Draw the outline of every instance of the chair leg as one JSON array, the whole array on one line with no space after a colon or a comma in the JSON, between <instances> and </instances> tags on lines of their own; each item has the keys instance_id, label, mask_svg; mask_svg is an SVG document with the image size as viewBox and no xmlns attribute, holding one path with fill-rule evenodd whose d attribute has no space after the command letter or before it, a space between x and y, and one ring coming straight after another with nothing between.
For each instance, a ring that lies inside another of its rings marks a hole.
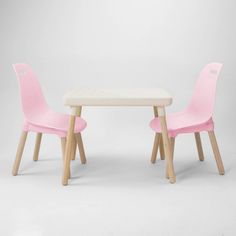
<instances>
[{"instance_id":1,"label":"chair leg","mask_svg":"<svg viewBox=\"0 0 236 236\"><path fill-rule=\"evenodd\" d=\"M40 147L42 135L42 133L37 133L36 139L34 152L33 159L34 161L38 161L38 159Z\"/></svg>"},{"instance_id":2,"label":"chair leg","mask_svg":"<svg viewBox=\"0 0 236 236\"><path fill-rule=\"evenodd\" d=\"M75 135L74 135L72 143L71 158L71 160L75 160L76 156L76 148L77 150L76 146L77 148L77 143Z\"/></svg>"},{"instance_id":3,"label":"chair leg","mask_svg":"<svg viewBox=\"0 0 236 236\"><path fill-rule=\"evenodd\" d=\"M167 125L166 121L165 108L163 107L158 107L158 112L161 126L161 130L163 139L164 149L165 154L166 164L168 167L168 171L169 181L170 183L174 183L176 182L176 178L174 168L172 157L172 152L170 142L168 135Z\"/></svg>"},{"instance_id":4,"label":"chair leg","mask_svg":"<svg viewBox=\"0 0 236 236\"><path fill-rule=\"evenodd\" d=\"M160 159L163 160L165 159L164 147L162 134L160 134L159 148L160 152ZM158 114L158 109L155 105L153 108L155 118L156 117L160 116Z\"/></svg>"},{"instance_id":5,"label":"chair leg","mask_svg":"<svg viewBox=\"0 0 236 236\"><path fill-rule=\"evenodd\" d=\"M63 164L65 164L65 155L66 141L66 137L62 137L61 140L61 144L62 154L63 160ZM70 169L69 171L69 179L70 177Z\"/></svg>"},{"instance_id":6,"label":"chair leg","mask_svg":"<svg viewBox=\"0 0 236 236\"><path fill-rule=\"evenodd\" d=\"M18 171L20 164L23 152L26 140L28 132L24 131L22 131L22 132L19 144L18 145L15 161L13 167L12 173L14 176L18 174Z\"/></svg>"},{"instance_id":7,"label":"chair leg","mask_svg":"<svg viewBox=\"0 0 236 236\"><path fill-rule=\"evenodd\" d=\"M162 135L161 134L160 143L160 149L159 147L160 152L160 156L161 160L165 160L164 147Z\"/></svg>"},{"instance_id":8,"label":"chair leg","mask_svg":"<svg viewBox=\"0 0 236 236\"><path fill-rule=\"evenodd\" d=\"M157 133L156 132L155 137L153 147L151 158L151 163L153 163L153 165L156 161L157 154L158 150L158 147L160 143L161 134Z\"/></svg>"},{"instance_id":9,"label":"chair leg","mask_svg":"<svg viewBox=\"0 0 236 236\"><path fill-rule=\"evenodd\" d=\"M208 133L210 140L211 144L214 154L218 169L220 175L224 175L225 173L223 164L219 150L217 142L214 131L208 131Z\"/></svg>"},{"instance_id":10,"label":"chair leg","mask_svg":"<svg viewBox=\"0 0 236 236\"><path fill-rule=\"evenodd\" d=\"M199 159L200 161L204 161L204 156L202 146L200 134L199 132L195 132L194 135L195 135L195 139L198 153Z\"/></svg>"},{"instance_id":11,"label":"chair leg","mask_svg":"<svg viewBox=\"0 0 236 236\"><path fill-rule=\"evenodd\" d=\"M77 133L79 134L76 134L76 138L77 142L80 155L81 163L84 164L86 163L86 159L83 143L81 133Z\"/></svg>"},{"instance_id":12,"label":"chair leg","mask_svg":"<svg viewBox=\"0 0 236 236\"><path fill-rule=\"evenodd\" d=\"M175 137L171 137L170 139L171 153L172 160L173 162L174 154L175 141ZM169 178L168 167L168 165L166 165L166 177Z\"/></svg>"}]
</instances>

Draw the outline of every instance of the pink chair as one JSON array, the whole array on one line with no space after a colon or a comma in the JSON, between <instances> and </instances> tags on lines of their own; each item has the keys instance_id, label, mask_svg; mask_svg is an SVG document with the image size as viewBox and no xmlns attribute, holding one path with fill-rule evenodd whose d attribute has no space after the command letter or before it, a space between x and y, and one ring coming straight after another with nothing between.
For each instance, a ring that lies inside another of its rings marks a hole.
<instances>
[{"instance_id":1,"label":"pink chair","mask_svg":"<svg viewBox=\"0 0 236 236\"><path fill-rule=\"evenodd\" d=\"M170 139L170 143L172 148L172 157L174 152L174 146L175 138L178 134L187 133L194 133L200 161L204 161L204 156L201 143L200 132L207 131L209 135L210 140L220 175L225 175L224 167L221 158L214 132L214 123L212 118L215 98L216 85L218 77L222 67L222 64L218 63L210 63L203 69L197 81L194 93L191 101L187 108L180 112L171 114L166 116L167 122L168 134ZM151 160L152 163L155 163L158 149L158 146L160 146L161 136L161 129L160 122L158 116L150 122L150 126L156 133L153 149ZM167 175L168 178L168 172Z\"/></svg>"},{"instance_id":2,"label":"pink chair","mask_svg":"<svg viewBox=\"0 0 236 236\"><path fill-rule=\"evenodd\" d=\"M26 140L28 132L35 132L37 133L35 146L33 160L37 162L38 158L39 152L42 135L42 133L49 134L54 134L58 135L61 139L62 152L64 157L65 152L66 138L69 122L69 116L55 112L49 108L45 100L39 83L35 74L27 64L14 64L13 67L17 76L19 84L21 99L22 108L24 116L23 128L13 168L12 174L17 175L20 163ZM76 154L76 149L77 143L79 149L81 161L84 165L86 163L86 159L85 155L81 136L81 132L86 126L86 122L77 116L76 120L74 134L75 132L75 136L73 142L73 151L71 154L73 160Z\"/></svg>"}]
</instances>

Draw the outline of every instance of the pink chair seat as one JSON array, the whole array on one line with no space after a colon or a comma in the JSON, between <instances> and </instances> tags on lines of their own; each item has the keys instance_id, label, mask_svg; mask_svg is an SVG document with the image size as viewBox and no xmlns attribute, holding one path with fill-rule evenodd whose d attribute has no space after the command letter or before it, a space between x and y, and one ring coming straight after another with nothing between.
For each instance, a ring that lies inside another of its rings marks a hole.
<instances>
[{"instance_id":1,"label":"pink chair seat","mask_svg":"<svg viewBox=\"0 0 236 236\"><path fill-rule=\"evenodd\" d=\"M23 129L26 131L30 131L43 133L54 134L58 135L60 137L66 137L69 123L69 115L62 114L55 112L51 110L49 110L42 113L39 115L38 113L37 116L31 116L31 120L25 120L24 124L23 125ZM84 130L86 126L87 126L86 121L79 117L76 117L74 133L79 133Z\"/></svg>"},{"instance_id":2,"label":"pink chair seat","mask_svg":"<svg viewBox=\"0 0 236 236\"><path fill-rule=\"evenodd\" d=\"M188 133L205 131L209 131L214 129L214 124L212 118L205 120L202 118L186 111L181 112L177 113L173 113L171 114L166 116L167 125L168 133L169 137L176 137L178 134L183 133ZM157 133L161 133L161 127L160 122L158 117L153 119L150 123L150 127Z\"/></svg>"},{"instance_id":3,"label":"pink chair seat","mask_svg":"<svg viewBox=\"0 0 236 236\"><path fill-rule=\"evenodd\" d=\"M53 111L48 105L44 97L39 83L36 76L30 67L26 64L15 64L13 66L17 76L19 82L20 88L22 107L25 123L24 121L23 127L24 131L32 131L40 133L46 133L55 134L61 137L66 137L67 132L69 124L69 115L61 114ZM86 126L86 122L80 117L76 117L74 133L80 133Z\"/></svg>"},{"instance_id":4,"label":"pink chair seat","mask_svg":"<svg viewBox=\"0 0 236 236\"><path fill-rule=\"evenodd\" d=\"M214 129L214 126L212 118L215 96L216 84L222 65L221 63L210 63L203 69L197 81L196 85L192 99L186 109L181 112L170 114L166 116L168 133L170 137L174 137L181 133L185 133L205 131L210 131ZM154 118L150 123L150 127L157 133L161 133L160 123L158 118Z\"/></svg>"}]
</instances>

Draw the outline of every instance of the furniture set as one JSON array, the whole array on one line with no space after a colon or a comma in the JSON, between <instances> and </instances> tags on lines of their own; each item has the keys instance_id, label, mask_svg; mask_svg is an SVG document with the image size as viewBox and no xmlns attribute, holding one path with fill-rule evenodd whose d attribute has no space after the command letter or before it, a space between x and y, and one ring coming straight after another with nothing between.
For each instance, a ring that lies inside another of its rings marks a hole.
<instances>
[{"instance_id":1,"label":"furniture set","mask_svg":"<svg viewBox=\"0 0 236 236\"><path fill-rule=\"evenodd\" d=\"M170 183L175 183L176 179L173 162L175 138L180 134L187 133L193 133L195 137L200 162L204 160L204 156L201 141L200 132L207 131L209 136L220 176L224 174L224 169L214 131L213 112L217 80L223 64L217 63L209 63L201 72L197 81L193 96L187 108L180 112L166 115L166 106L172 105L172 96L163 89L155 88L111 89L74 89L64 95L64 104L72 109L70 115L61 114L53 111L47 104L45 100L36 75L28 64L14 64L13 67L18 79L20 91L22 108L24 119L21 136L13 168L12 175L17 175L19 168L27 136L28 132L36 132L36 139L33 160L37 162L38 158L42 134L56 134L61 140L63 163L62 185L67 185L70 178L70 162L75 159L76 151L78 147L80 155L81 163L85 164L86 160L81 133L85 128L87 124L81 117L82 107L91 106L148 106L153 108L154 114L154 118L150 123L150 127L155 133L151 162L155 164L159 148L160 152L160 158L166 161L166 175Z\"/></svg>"}]
</instances>

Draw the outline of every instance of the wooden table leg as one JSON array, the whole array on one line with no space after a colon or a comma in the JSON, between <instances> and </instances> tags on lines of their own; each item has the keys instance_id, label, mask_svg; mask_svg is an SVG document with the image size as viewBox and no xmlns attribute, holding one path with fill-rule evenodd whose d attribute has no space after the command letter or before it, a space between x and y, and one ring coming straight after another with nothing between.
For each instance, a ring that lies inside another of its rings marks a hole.
<instances>
[{"instance_id":1,"label":"wooden table leg","mask_svg":"<svg viewBox=\"0 0 236 236\"><path fill-rule=\"evenodd\" d=\"M77 133L79 134L76 134L76 138L77 142L80 155L81 164L86 164L86 159L83 143L81 133Z\"/></svg>"},{"instance_id":2,"label":"wooden table leg","mask_svg":"<svg viewBox=\"0 0 236 236\"><path fill-rule=\"evenodd\" d=\"M80 155L81 163L84 164L86 163L86 158L84 149L83 144L81 133L79 133L75 135L76 141L76 142L78 145L78 147ZM82 107L80 107L82 106L78 107L77 114L75 114L79 117L81 117Z\"/></svg>"},{"instance_id":3,"label":"wooden table leg","mask_svg":"<svg viewBox=\"0 0 236 236\"><path fill-rule=\"evenodd\" d=\"M161 160L165 160L164 148L162 135L161 134L160 143L160 150L159 148L160 152L160 156Z\"/></svg>"},{"instance_id":4,"label":"wooden table leg","mask_svg":"<svg viewBox=\"0 0 236 236\"><path fill-rule=\"evenodd\" d=\"M153 165L156 161L157 154L158 150L158 147L160 143L160 140L161 134L157 133L156 132L155 137L153 147L151 158L151 163L153 163Z\"/></svg>"},{"instance_id":5,"label":"wooden table leg","mask_svg":"<svg viewBox=\"0 0 236 236\"><path fill-rule=\"evenodd\" d=\"M170 183L174 183L176 182L176 178L175 176L173 162L172 157L172 153L170 141L168 135L166 120L165 112L165 108L163 107L158 107L158 113L161 125L162 134L164 147L165 156L166 160L166 163L168 170L169 175L168 173Z\"/></svg>"},{"instance_id":6,"label":"wooden table leg","mask_svg":"<svg viewBox=\"0 0 236 236\"><path fill-rule=\"evenodd\" d=\"M70 117L68 133L67 134L66 144L65 157L64 170L63 174L62 183L63 185L67 185L68 184L68 180L70 171L70 165L72 149L74 147L72 147L74 135L74 129L76 116L78 108L76 107L72 107L72 113Z\"/></svg>"},{"instance_id":7,"label":"wooden table leg","mask_svg":"<svg viewBox=\"0 0 236 236\"><path fill-rule=\"evenodd\" d=\"M75 160L76 156L77 143L75 135L74 134L72 141L72 145L71 156L71 160Z\"/></svg>"}]
</instances>

